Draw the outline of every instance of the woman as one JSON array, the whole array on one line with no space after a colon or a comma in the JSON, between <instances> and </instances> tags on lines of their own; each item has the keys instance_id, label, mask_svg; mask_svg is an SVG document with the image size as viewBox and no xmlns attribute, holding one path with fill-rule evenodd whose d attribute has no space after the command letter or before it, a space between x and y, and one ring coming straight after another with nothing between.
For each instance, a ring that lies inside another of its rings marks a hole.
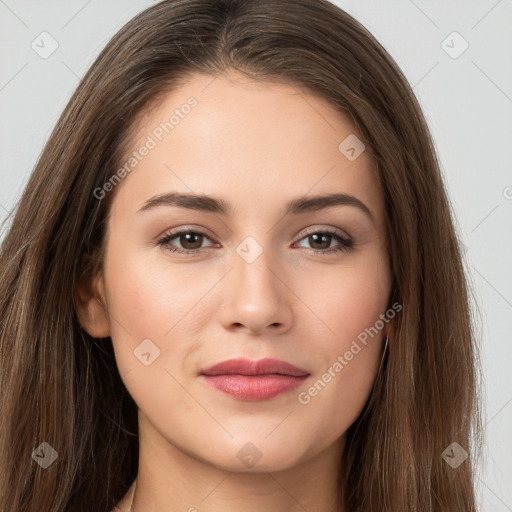
<instances>
[{"instance_id":1,"label":"woman","mask_svg":"<svg viewBox=\"0 0 512 512\"><path fill-rule=\"evenodd\" d=\"M64 111L33 172L2 245L0 279L1 423L0 509L22 511L158 511L169 510L450 511L476 510L473 472L480 444L476 350L464 273L448 201L428 128L411 88L390 56L367 30L345 12L324 0L166 0L140 13L119 31L92 65Z\"/></svg>"}]
</instances>

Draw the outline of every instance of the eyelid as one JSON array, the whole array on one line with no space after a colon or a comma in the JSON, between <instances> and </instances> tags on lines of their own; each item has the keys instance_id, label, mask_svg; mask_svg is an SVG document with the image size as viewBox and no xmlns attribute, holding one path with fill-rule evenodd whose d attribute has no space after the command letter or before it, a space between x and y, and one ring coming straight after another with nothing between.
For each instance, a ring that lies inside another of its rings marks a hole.
<instances>
[{"instance_id":1,"label":"eyelid","mask_svg":"<svg viewBox=\"0 0 512 512\"><path fill-rule=\"evenodd\" d=\"M215 237L209 230L205 228L192 225L183 225L176 228L168 229L164 231L155 238L156 240L160 240L167 237L172 236L176 236L185 233L191 232L199 234L206 236L213 241Z\"/></svg>"},{"instance_id":2,"label":"eyelid","mask_svg":"<svg viewBox=\"0 0 512 512\"><path fill-rule=\"evenodd\" d=\"M306 228L299 240L312 233L323 232L333 234L335 234L340 237L345 239L352 242L353 238L346 230L341 230L340 228L326 227L319 227L318 225L310 228Z\"/></svg>"}]
</instances>

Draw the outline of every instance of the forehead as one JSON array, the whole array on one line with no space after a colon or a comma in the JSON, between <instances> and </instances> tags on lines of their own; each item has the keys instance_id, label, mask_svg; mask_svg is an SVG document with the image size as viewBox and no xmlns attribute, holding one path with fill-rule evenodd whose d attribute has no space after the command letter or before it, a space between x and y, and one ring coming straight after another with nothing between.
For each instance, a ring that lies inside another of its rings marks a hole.
<instances>
[{"instance_id":1,"label":"forehead","mask_svg":"<svg viewBox=\"0 0 512 512\"><path fill-rule=\"evenodd\" d=\"M195 74L164 96L140 117L134 128L125 162L135 152L146 146L150 148L118 188L126 187L134 203L155 194L175 190L223 196L231 190L236 192L236 199L241 202L257 199L269 203L280 198L330 192L343 192L355 195L379 208L380 195L373 165L368 152L364 151L351 161L346 154L347 145L362 144L361 137L351 120L324 98L293 85L254 81L235 73L215 78L209 75Z\"/></svg>"}]
</instances>

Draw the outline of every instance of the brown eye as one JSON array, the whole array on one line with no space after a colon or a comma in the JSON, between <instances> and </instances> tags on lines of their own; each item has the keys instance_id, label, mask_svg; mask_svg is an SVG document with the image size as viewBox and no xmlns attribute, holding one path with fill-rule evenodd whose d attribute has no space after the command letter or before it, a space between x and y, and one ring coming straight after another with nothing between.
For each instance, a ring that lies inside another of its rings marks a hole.
<instances>
[{"instance_id":1,"label":"brown eye","mask_svg":"<svg viewBox=\"0 0 512 512\"><path fill-rule=\"evenodd\" d=\"M203 235L198 233L184 233L177 236L183 248L192 250L200 248L202 245L203 239Z\"/></svg>"},{"instance_id":2,"label":"brown eye","mask_svg":"<svg viewBox=\"0 0 512 512\"><path fill-rule=\"evenodd\" d=\"M346 238L336 232L328 230L317 230L319 231L310 232L300 240L306 240L310 246L309 250L323 254L326 253L332 253L344 251L348 251L352 248L354 243L352 239ZM331 248L331 244L333 240L339 243Z\"/></svg>"},{"instance_id":3,"label":"brown eye","mask_svg":"<svg viewBox=\"0 0 512 512\"><path fill-rule=\"evenodd\" d=\"M327 234L314 234L308 236L309 242L313 249L317 249L324 250L329 248L331 244L332 238L333 240L333 235Z\"/></svg>"},{"instance_id":4,"label":"brown eye","mask_svg":"<svg viewBox=\"0 0 512 512\"><path fill-rule=\"evenodd\" d=\"M187 230L176 232L164 236L161 240L158 241L158 245L162 246L171 252L184 253L190 253L188 254L199 252L203 247L203 242L206 240L211 240L206 234L199 231Z\"/></svg>"}]
</instances>

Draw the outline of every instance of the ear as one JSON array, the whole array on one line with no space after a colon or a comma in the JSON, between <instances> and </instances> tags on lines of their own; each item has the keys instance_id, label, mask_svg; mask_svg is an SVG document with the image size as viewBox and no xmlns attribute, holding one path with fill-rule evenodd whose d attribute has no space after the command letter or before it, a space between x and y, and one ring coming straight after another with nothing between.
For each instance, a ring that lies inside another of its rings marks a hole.
<instances>
[{"instance_id":1,"label":"ear","mask_svg":"<svg viewBox=\"0 0 512 512\"><path fill-rule=\"evenodd\" d=\"M105 290L103 278L101 273L97 273L93 275L89 274L82 277L78 283L75 292L75 306L79 322L82 327L90 335L95 338L105 338L110 336L111 329L106 300L105 299Z\"/></svg>"}]
</instances>

